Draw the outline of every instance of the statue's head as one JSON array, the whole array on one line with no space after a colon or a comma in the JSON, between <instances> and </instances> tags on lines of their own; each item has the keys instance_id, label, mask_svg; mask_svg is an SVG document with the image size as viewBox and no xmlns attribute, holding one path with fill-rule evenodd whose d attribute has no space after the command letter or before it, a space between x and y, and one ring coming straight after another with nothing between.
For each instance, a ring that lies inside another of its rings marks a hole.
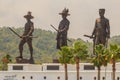
<instances>
[{"instance_id":1,"label":"statue's head","mask_svg":"<svg viewBox=\"0 0 120 80\"><path fill-rule=\"evenodd\" d=\"M104 16L105 12L105 9L103 8L101 9L99 9L99 14L101 17Z\"/></svg>"},{"instance_id":2,"label":"statue's head","mask_svg":"<svg viewBox=\"0 0 120 80\"><path fill-rule=\"evenodd\" d=\"M28 20L35 18L30 14L33 12L28 11L27 15L24 16L24 18L26 18Z\"/></svg>"},{"instance_id":3,"label":"statue's head","mask_svg":"<svg viewBox=\"0 0 120 80\"><path fill-rule=\"evenodd\" d=\"M69 12L69 9L64 8L64 10L60 13L59 14L60 16L61 14L63 18L68 16L71 15L67 12Z\"/></svg>"}]
</instances>

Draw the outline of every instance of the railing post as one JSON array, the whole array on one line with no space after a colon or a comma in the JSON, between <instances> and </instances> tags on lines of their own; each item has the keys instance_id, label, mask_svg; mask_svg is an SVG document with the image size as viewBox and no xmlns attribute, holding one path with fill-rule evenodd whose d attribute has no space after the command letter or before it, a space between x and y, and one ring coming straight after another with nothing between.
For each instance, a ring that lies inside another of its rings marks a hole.
<instances>
[{"instance_id":1,"label":"railing post","mask_svg":"<svg viewBox=\"0 0 120 80\"><path fill-rule=\"evenodd\" d=\"M80 80L82 80L82 77L80 77Z\"/></svg>"},{"instance_id":2,"label":"railing post","mask_svg":"<svg viewBox=\"0 0 120 80\"><path fill-rule=\"evenodd\" d=\"M119 80L119 77L117 77L117 80Z\"/></svg>"},{"instance_id":3,"label":"railing post","mask_svg":"<svg viewBox=\"0 0 120 80\"><path fill-rule=\"evenodd\" d=\"M94 77L94 80L96 80L96 77Z\"/></svg>"},{"instance_id":4,"label":"railing post","mask_svg":"<svg viewBox=\"0 0 120 80\"><path fill-rule=\"evenodd\" d=\"M60 76L58 76L57 79L60 80Z\"/></svg>"}]
</instances>

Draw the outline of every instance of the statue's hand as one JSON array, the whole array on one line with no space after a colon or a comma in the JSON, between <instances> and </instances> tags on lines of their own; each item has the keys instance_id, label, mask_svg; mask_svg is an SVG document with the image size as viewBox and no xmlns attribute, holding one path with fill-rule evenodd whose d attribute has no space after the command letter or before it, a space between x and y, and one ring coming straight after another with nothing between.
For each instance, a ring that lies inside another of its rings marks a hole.
<instances>
[{"instance_id":1,"label":"statue's hand","mask_svg":"<svg viewBox=\"0 0 120 80\"><path fill-rule=\"evenodd\" d=\"M58 30L59 33L62 33L64 31L62 30Z\"/></svg>"},{"instance_id":2,"label":"statue's hand","mask_svg":"<svg viewBox=\"0 0 120 80\"><path fill-rule=\"evenodd\" d=\"M30 36L28 35L24 36L27 38Z\"/></svg>"},{"instance_id":3,"label":"statue's hand","mask_svg":"<svg viewBox=\"0 0 120 80\"><path fill-rule=\"evenodd\" d=\"M20 36L21 39L28 37L29 36L22 36L24 35Z\"/></svg>"},{"instance_id":4,"label":"statue's hand","mask_svg":"<svg viewBox=\"0 0 120 80\"><path fill-rule=\"evenodd\" d=\"M23 39L24 36L21 36L19 37Z\"/></svg>"},{"instance_id":5,"label":"statue's hand","mask_svg":"<svg viewBox=\"0 0 120 80\"><path fill-rule=\"evenodd\" d=\"M90 38L91 40L93 37L93 35L91 35Z\"/></svg>"}]
</instances>

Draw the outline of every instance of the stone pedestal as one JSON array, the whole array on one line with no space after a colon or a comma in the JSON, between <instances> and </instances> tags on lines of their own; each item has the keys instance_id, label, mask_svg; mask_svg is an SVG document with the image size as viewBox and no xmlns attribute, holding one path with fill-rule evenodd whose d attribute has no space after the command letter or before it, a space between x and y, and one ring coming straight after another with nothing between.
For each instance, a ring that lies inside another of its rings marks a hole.
<instances>
[{"instance_id":1,"label":"stone pedestal","mask_svg":"<svg viewBox=\"0 0 120 80\"><path fill-rule=\"evenodd\" d=\"M8 71L42 71L42 65L38 64L22 64L18 63L20 64L8 64Z\"/></svg>"},{"instance_id":2,"label":"stone pedestal","mask_svg":"<svg viewBox=\"0 0 120 80\"><path fill-rule=\"evenodd\" d=\"M29 59L17 58L16 59L16 63L27 63L34 64L34 62L33 58Z\"/></svg>"}]
</instances>

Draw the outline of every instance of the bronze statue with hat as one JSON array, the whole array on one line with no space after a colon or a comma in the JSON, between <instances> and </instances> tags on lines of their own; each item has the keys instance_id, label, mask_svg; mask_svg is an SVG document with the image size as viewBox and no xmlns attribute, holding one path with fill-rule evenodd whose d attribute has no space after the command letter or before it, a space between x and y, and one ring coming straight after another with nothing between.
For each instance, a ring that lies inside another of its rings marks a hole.
<instances>
[{"instance_id":1,"label":"bronze statue with hat","mask_svg":"<svg viewBox=\"0 0 120 80\"><path fill-rule=\"evenodd\" d=\"M57 44L56 48L59 49L61 49L62 46L67 46L67 35L70 23L68 19L67 20L67 16L71 15L67 12L69 12L69 10L65 8L64 9L61 13L58 14L62 16L62 19L59 24L57 35L56 40L57 40Z\"/></svg>"},{"instance_id":2,"label":"bronze statue with hat","mask_svg":"<svg viewBox=\"0 0 120 80\"><path fill-rule=\"evenodd\" d=\"M33 60L33 52L32 41L32 37L29 37L33 35L32 34L34 30L34 25L32 21L30 20L34 18L31 14L30 10L27 14L27 15L24 16L24 17L27 21L27 23L25 25L24 32L22 36L21 35L21 40L19 44L19 48L20 56L16 57L18 59L23 59L23 47L25 43L27 43L29 47L30 53L30 59L28 60L32 61L29 63L34 63Z\"/></svg>"},{"instance_id":3,"label":"bronze statue with hat","mask_svg":"<svg viewBox=\"0 0 120 80\"><path fill-rule=\"evenodd\" d=\"M103 44L106 48L108 44L108 40L110 37L110 29L109 20L108 19L104 17L105 11L105 10L106 9L102 8L100 9L99 10L99 14L100 18L97 18L95 22L95 26L93 30L93 32L91 38L93 38L93 43L94 41L93 48L93 54L94 52L95 46L101 44Z\"/></svg>"}]
</instances>

